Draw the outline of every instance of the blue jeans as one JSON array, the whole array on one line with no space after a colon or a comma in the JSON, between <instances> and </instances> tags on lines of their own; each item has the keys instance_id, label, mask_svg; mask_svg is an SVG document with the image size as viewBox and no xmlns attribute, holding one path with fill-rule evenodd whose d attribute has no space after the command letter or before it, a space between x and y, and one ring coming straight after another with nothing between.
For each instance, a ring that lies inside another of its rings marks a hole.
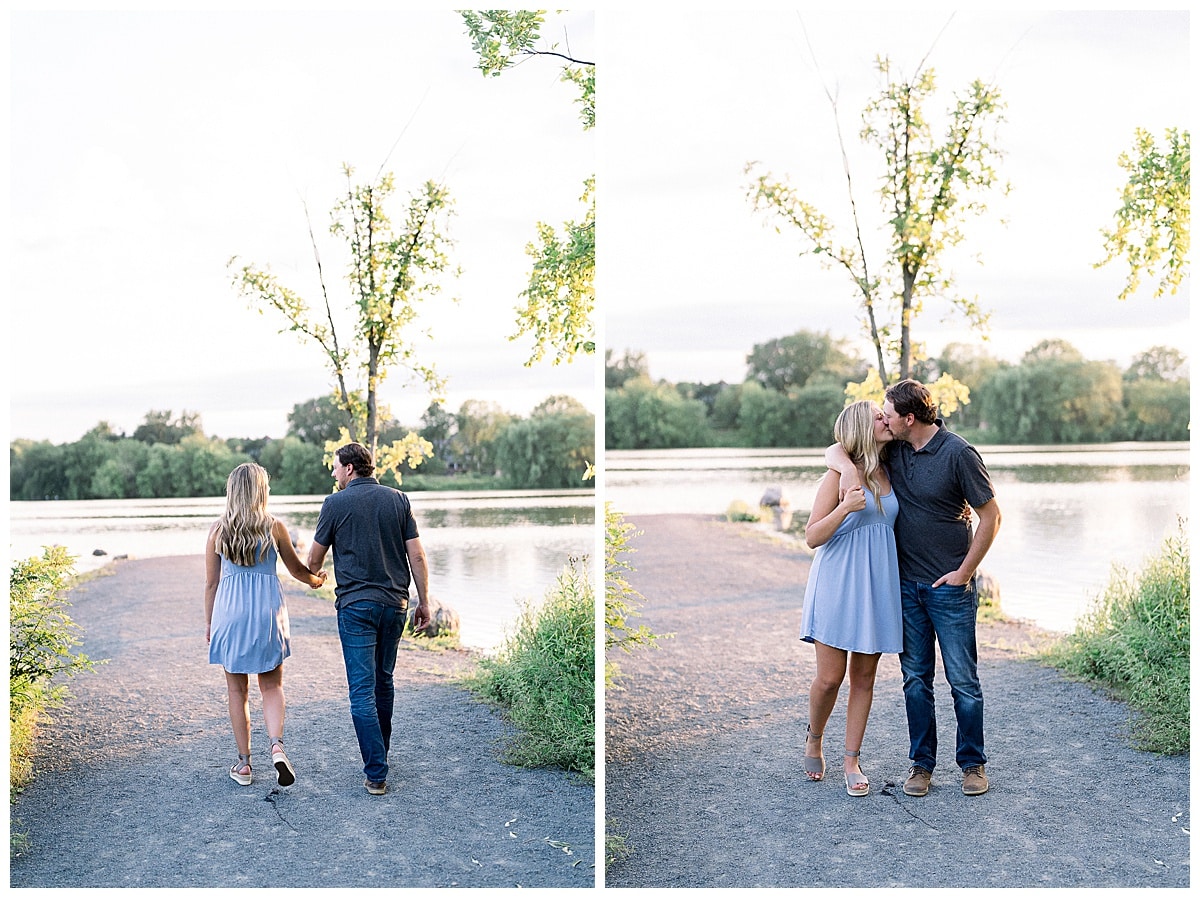
<instances>
[{"instance_id":1,"label":"blue jeans","mask_svg":"<svg viewBox=\"0 0 1200 898\"><path fill-rule=\"evenodd\" d=\"M404 609L371 601L360 601L338 610L338 628L347 674L351 714L364 764L365 777L374 782L385 782L388 772L387 756L390 745L394 699L393 671L405 619Z\"/></svg>"},{"instance_id":2,"label":"blue jeans","mask_svg":"<svg viewBox=\"0 0 1200 898\"><path fill-rule=\"evenodd\" d=\"M910 742L909 756L913 764L933 772L936 763L937 733L933 685L935 666L935 639L940 648L946 678L950 685L957 725L956 762L960 768L984 764L983 697L977 669L976 612L978 601L974 580L964 586L943 585L935 589L927 584L902 579L903 650L899 657L902 674Z\"/></svg>"}]
</instances>

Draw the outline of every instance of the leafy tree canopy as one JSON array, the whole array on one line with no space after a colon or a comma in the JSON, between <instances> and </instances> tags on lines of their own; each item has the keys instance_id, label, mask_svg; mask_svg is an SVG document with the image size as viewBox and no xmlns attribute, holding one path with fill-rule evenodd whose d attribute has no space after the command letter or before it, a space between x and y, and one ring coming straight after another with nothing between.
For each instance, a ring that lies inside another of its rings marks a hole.
<instances>
[{"instance_id":1,"label":"leafy tree canopy","mask_svg":"<svg viewBox=\"0 0 1200 898\"><path fill-rule=\"evenodd\" d=\"M842 387L848 380L861 380L866 374L865 365L844 340L836 340L828 334L801 330L794 334L755 345L747 358L747 379L774 390L785 392L794 387L801 387L820 375L833 382L841 381Z\"/></svg>"},{"instance_id":2,"label":"leafy tree canopy","mask_svg":"<svg viewBox=\"0 0 1200 898\"><path fill-rule=\"evenodd\" d=\"M553 364L572 361L577 354L595 353L594 327L595 213L595 176L586 179L580 201L583 207L581 219L564 222L560 228L539 221L536 239L528 244L525 252L533 261L527 288L520 294L524 303L517 307L517 330L509 339L533 338L533 350L525 365L532 365L551 355ZM540 56L555 57L564 61L561 78L579 88L579 101L584 131L595 126L595 64L559 50L557 43L541 48L541 28L545 21L545 10L460 10L480 62L478 67L485 76L497 76L521 58Z\"/></svg>"},{"instance_id":3,"label":"leafy tree canopy","mask_svg":"<svg viewBox=\"0 0 1200 898\"><path fill-rule=\"evenodd\" d=\"M626 350L620 359L614 359L613 349L605 349L605 388L614 389L624 386L628 381L638 377L649 377L649 367L644 353Z\"/></svg>"},{"instance_id":4,"label":"leafy tree canopy","mask_svg":"<svg viewBox=\"0 0 1200 898\"><path fill-rule=\"evenodd\" d=\"M184 438L193 434L202 434L202 428L200 414L183 410L178 417L173 418L171 410L152 410L146 414L144 421L133 433L133 439L149 444L159 443L171 445L180 443ZM101 427L109 427L105 421L91 432L95 433ZM103 438L110 439L115 437L110 430Z\"/></svg>"},{"instance_id":5,"label":"leafy tree canopy","mask_svg":"<svg viewBox=\"0 0 1200 898\"><path fill-rule=\"evenodd\" d=\"M1188 358L1175 347L1155 346L1135 356L1122 378L1127 381L1140 380L1158 380L1172 382L1188 379L1189 373Z\"/></svg>"},{"instance_id":6,"label":"leafy tree canopy","mask_svg":"<svg viewBox=\"0 0 1200 898\"><path fill-rule=\"evenodd\" d=\"M963 315L972 328L985 332L989 317L975 299L954 294L952 274L943 267L947 251L965 240L965 220L985 213L984 195L998 185L997 162L1000 156L991 132L1003 120L999 89L976 79L950 106L944 132L937 136L924 109L937 87L933 71L921 68L909 79L896 79L890 59L881 56L876 63L884 86L863 112L862 141L878 150L883 164L879 192L884 220L880 227L889 242L882 264L872 266L867 259L868 227L859 219L848 163L845 171L852 233L848 239L836 237L832 220L805 199L800 190L749 162L745 172L752 177L747 194L754 207L799 233L804 251L847 273L859 296L865 330L875 347L878 378L884 383L910 376L918 348L911 330L927 299L943 299ZM837 103L827 91L836 116Z\"/></svg>"},{"instance_id":7,"label":"leafy tree canopy","mask_svg":"<svg viewBox=\"0 0 1200 898\"><path fill-rule=\"evenodd\" d=\"M262 310L273 309L288 323L285 328L319 347L336 385L336 397L345 419L337 437L326 444L327 458L338 445L354 439L370 448L380 471L399 475L400 466L416 466L433 448L414 432L380 447L379 435L386 422L379 403L379 389L391 369L401 368L438 398L446 386L431 363L426 363L418 349L430 333L416 329L420 304L441 293L444 277L458 275L449 258L451 242L445 232L452 204L447 188L429 180L409 196L402 225L395 228L385 208L396 187L391 173L382 173L372 182L355 184L351 167L345 164L346 191L333 208L330 233L344 241L349 255L347 280L352 327L339 326L326 284L317 244L310 227L321 298L317 307L264 269L230 260L235 287Z\"/></svg>"},{"instance_id":8,"label":"leafy tree canopy","mask_svg":"<svg viewBox=\"0 0 1200 898\"><path fill-rule=\"evenodd\" d=\"M1190 132L1167 128L1161 147L1149 132L1140 128L1136 130L1133 149L1120 155L1118 163L1129 177L1122 191L1122 204L1115 213L1115 225L1112 230L1104 230L1106 256L1096 268L1122 258L1128 265L1129 271L1125 285L1118 297L1123 300L1135 294L1143 277L1159 278L1154 294L1156 298L1168 291L1174 295L1189 269L1190 233Z\"/></svg>"}]
</instances>

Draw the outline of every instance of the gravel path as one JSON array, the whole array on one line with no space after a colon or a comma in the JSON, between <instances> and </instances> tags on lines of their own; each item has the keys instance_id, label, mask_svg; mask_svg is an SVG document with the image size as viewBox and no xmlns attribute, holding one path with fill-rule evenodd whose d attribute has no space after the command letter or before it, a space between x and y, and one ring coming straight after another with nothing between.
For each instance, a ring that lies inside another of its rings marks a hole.
<instances>
[{"instance_id":1,"label":"gravel path","mask_svg":"<svg viewBox=\"0 0 1200 898\"><path fill-rule=\"evenodd\" d=\"M28 847L10 861L12 887L346 887L350 886L591 887L595 884L594 789L558 771L517 769L496 760L505 724L450 680L473 663L466 652L435 653L403 644L396 670L397 698L388 795L367 795L349 709L334 608L302 587L286 587L295 654L285 663L286 741L299 781L285 790L275 784L256 686L251 684L255 781L251 787L238 787L225 772L237 756L226 711L224 681L219 668L208 665L203 633L203 558L198 556L119 562L69 594L72 618L84 628L87 655L110 662L70 681L70 702L43 731L35 781L9 812L13 831L28 834Z\"/></svg>"},{"instance_id":2,"label":"gravel path","mask_svg":"<svg viewBox=\"0 0 1200 898\"><path fill-rule=\"evenodd\" d=\"M605 816L610 833L623 837L628 852L605 871L606 887L1188 887L1190 875L1189 757L1159 757L1129 748L1127 707L1026 658L1047 635L1020 624L980 625L990 793L975 798L964 797L953 758L954 726L948 688L940 672L936 687L942 751L929 796L910 799L899 787L907 773L907 736L898 662L893 654L882 660L861 765L873 783L868 798L846 796L837 752L845 724L845 686L826 732L827 780L811 784L802 773L803 734L815 655L797 636L809 557L797 543L756 529L699 516L646 516L627 520L643 532L633 540L631 584L648 598L639 621L658 633L675 633L655 649L620 657L623 691L607 691Z\"/></svg>"}]
</instances>

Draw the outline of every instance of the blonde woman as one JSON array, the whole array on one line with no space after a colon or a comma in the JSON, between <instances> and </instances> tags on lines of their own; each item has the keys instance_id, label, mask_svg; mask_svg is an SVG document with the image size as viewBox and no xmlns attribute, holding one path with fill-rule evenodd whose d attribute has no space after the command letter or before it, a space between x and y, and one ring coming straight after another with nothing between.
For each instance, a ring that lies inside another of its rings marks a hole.
<instances>
[{"instance_id":1,"label":"blonde woman","mask_svg":"<svg viewBox=\"0 0 1200 898\"><path fill-rule=\"evenodd\" d=\"M205 607L210 664L220 664L225 672L229 714L238 750L238 761L230 768L229 776L242 786L251 785L249 695L248 674L257 674L267 732L271 742L272 759L280 786L289 786L295 782L295 772L282 746L285 703L282 682L282 663L290 654L289 621L275 564L281 557L291 576L315 589L325 583L325 571L313 575L297 557L285 524L268 514L269 478L266 469L249 462L236 467L227 479L225 514L210 527L206 548Z\"/></svg>"},{"instance_id":2,"label":"blonde woman","mask_svg":"<svg viewBox=\"0 0 1200 898\"><path fill-rule=\"evenodd\" d=\"M846 715L844 775L848 795L865 797L871 787L858 762L872 701L875 676L881 652L899 653L903 646L900 589L894 527L899 508L880 454L892 437L880 406L866 399L847 406L835 421L834 437L854 462L867 489L855 487L839 500L839 474L828 470L820 484L805 534L808 545L816 549L805 593L801 638L815 645L817 671L810 690L804 768L811 781L824 779L823 735L848 668L850 684Z\"/></svg>"}]
</instances>

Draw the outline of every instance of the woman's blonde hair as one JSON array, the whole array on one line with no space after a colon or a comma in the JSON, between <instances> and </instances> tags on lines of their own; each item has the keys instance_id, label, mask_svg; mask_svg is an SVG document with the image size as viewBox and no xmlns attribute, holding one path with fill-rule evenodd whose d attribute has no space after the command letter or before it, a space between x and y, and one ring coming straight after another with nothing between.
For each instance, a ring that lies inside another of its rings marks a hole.
<instances>
[{"instance_id":1,"label":"woman's blonde hair","mask_svg":"<svg viewBox=\"0 0 1200 898\"><path fill-rule=\"evenodd\" d=\"M242 566L252 566L260 561L269 546L274 544L271 528L274 520L266 510L269 491L269 474L262 466L252 463L245 463L235 468L228 477L226 487L226 508L218 523L216 535L216 548L219 553L233 563Z\"/></svg>"},{"instance_id":2,"label":"woman's blonde hair","mask_svg":"<svg viewBox=\"0 0 1200 898\"><path fill-rule=\"evenodd\" d=\"M877 509L882 510L880 488L874 476L882 462L880 450L874 436L875 411L871 400L860 400L845 407L836 419L834 427L834 438L845 450L854 464L862 466L865 484L875 498Z\"/></svg>"}]
</instances>

